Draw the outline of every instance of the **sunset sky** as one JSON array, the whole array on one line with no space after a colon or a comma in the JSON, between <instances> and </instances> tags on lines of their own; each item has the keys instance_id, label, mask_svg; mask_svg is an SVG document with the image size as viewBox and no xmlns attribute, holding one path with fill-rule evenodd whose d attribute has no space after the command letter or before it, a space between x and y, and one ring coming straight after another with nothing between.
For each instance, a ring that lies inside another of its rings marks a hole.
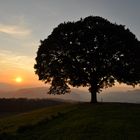
<instances>
[{"instance_id":1,"label":"sunset sky","mask_svg":"<svg viewBox=\"0 0 140 140\"><path fill-rule=\"evenodd\" d=\"M39 41L45 39L52 32L53 28L62 22L67 21L75 21L90 15L96 16L100 16L106 18L114 23L123 24L133 32L137 37L140 41L140 0L0 0L0 83L17 84L21 84L25 86L43 86L44 84L38 81L38 77L34 73L33 67L35 62L36 53L39 45ZM17 78L22 78L21 81L16 79Z\"/></svg>"}]
</instances>

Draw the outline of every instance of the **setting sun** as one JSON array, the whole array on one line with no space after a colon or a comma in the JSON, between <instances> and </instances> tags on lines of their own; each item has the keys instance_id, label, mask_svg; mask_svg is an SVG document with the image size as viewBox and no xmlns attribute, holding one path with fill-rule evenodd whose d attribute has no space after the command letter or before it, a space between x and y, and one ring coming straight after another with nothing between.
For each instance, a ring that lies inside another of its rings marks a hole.
<instances>
[{"instance_id":1,"label":"setting sun","mask_svg":"<svg viewBox=\"0 0 140 140\"><path fill-rule=\"evenodd\" d=\"M20 83L24 80L20 77L16 77L15 80L17 83Z\"/></svg>"}]
</instances>

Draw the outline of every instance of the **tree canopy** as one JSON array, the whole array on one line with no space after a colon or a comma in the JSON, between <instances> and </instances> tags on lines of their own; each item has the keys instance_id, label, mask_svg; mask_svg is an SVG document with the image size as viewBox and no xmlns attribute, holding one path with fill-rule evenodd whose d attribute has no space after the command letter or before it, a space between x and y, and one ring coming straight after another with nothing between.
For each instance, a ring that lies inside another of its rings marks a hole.
<instances>
[{"instance_id":1,"label":"tree canopy","mask_svg":"<svg viewBox=\"0 0 140 140\"><path fill-rule=\"evenodd\" d=\"M41 43L37 52L36 63L34 67L36 74L40 77L38 78L46 83L50 83L51 85L49 93L52 94L64 94L70 91L69 85L76 87L85 86L89 87L89 91L91 92L91 102L97 102L96 93L98 93L104 88L113 86L116 81L130 85L134 86L140 83L140 43L134 34L128 29L123 25L118 25L110 22L102 17L90 16L75 22L70 22L62 23L56 27L50 35L45 39Z\"/></svg>"}]
</instances>

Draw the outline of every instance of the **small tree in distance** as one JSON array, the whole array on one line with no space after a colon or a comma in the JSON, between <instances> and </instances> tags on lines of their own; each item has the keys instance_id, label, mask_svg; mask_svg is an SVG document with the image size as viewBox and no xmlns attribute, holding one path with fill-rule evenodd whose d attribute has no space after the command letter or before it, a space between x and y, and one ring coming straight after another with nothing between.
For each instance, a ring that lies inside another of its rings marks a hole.
<instances>
[{"instance_id":1,"label":"small tree in distance","mask_svg":"<svg viewBox=\"0 0 140 140\"><path fill-rule=\"evenodd\" d=\"M132 33L122 25L119 25L111 23L107 20L101 17L97 17L90 16L75 22L69 22L58 25L48 37L48 38L42 41L37 53L35 68L35 73L39 76L39 80L41 80L47 83L51 83L49 94L64 94L70 91L69 85L76 87L84 86L89 87L89 91L91 94L91 102L96 104L97 100L97 94L104 88L113 86L116 81L130 85L134 86L140 84L140 43L137 39L133 33Z\"/></svg>"}]
</instances>

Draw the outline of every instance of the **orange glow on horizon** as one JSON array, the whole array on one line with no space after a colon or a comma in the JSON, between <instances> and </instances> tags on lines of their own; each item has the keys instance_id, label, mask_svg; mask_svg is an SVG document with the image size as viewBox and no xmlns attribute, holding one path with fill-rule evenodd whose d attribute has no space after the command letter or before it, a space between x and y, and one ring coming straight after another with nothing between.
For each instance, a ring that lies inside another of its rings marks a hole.
<instances>
[{"instance_id":1,"label":"orange glow on horizon","mask_svg":"<svg viewBox=\"0 0 140 140\"><path fill-rule=\"evenodd\" d=\"M13 69L7 69L9 70L5 70L5 71L0 73L0 77L1 77L0 79L0 83L6 83L11 85L20 86L18 85L23 86L41 86L45 84L41 81L39 81L37 75L34 74L34 71L28 71L20 69L15 69L17 70ZM22 81L20 80L21 77ZM19 76L20 78L18 78ZM18 82L19 81L21 82Z\"/></svg>"},{"instance_id":2,"label":"orange glow on horizon","mask_svg":"<svg viewBox=\"0 0 140 140\"><path fill-rule=\"evenodd\" d=\"M23 82L23 78L19 76L15 78L15 82L18 83L19 83Z\"/></svg>"}]
</instances>

